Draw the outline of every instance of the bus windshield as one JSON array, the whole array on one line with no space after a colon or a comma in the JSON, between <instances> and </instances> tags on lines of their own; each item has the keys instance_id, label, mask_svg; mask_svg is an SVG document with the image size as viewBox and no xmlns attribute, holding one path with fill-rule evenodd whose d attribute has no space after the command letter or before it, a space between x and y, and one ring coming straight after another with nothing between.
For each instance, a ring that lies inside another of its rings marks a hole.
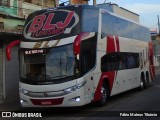
<instances>
[{"instance_id":1,"label":"bus windshield","mask_svg":"<svg viewBox=\"0 0 160 120\"><path fill-rule=\"evenodd\" d=\"M60 46L60 47L51 48L40 50L30 50L26 49L21 51L21 78L29 80L34 80L39 81L50 80L59 79L72 76L74 75L75 57L73 51L73 44L69 44L69 45Z\"/></svg>"}]
</instances>

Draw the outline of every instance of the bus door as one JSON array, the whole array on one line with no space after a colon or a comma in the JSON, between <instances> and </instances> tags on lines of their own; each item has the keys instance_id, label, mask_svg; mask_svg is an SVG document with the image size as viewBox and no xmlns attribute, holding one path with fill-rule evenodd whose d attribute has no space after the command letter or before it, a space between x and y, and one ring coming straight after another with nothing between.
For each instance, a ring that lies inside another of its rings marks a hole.
<instances>
[{"instance_id":1,"label":"bus door","mask_svg":"<svg viewBox=\"0 0 160 120\"><path fill-rule=\"evenodd\" d=\"M86 100L88 96L88 100L91 100L94 96L93 92L94 90L94 74L93 72L95 68L96 64L96 53L97 39L97 35L95 35L91 37L86 39L81 42L81 48L80 57L81 74L84 75L84 80L86 81L85 90ZM91 101L87 101L89 102Z\"/></svg>"}]
</instances>

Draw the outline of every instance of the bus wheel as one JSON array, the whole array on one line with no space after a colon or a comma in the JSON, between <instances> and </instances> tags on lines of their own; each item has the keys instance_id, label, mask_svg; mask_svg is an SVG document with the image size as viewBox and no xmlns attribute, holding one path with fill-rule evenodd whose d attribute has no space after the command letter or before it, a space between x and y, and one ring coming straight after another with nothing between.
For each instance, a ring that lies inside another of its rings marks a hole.
<instances>
[{"instance_id":1,"label":"bus wheel","mask_svg":"<svg viewBox=\"0 0 160 120\"><path fill-rule=\"evenodd\" d=\"M101 92L102 96L100 100L98 102L99 106L103 106L104 105L108 102L109 96L109 89L108 84L107 86L104 82L101 88Z\"/></svg>"},{"instance_id":2,"label":"bus wheel","mask_svg":"<svg viewBox=\"0 0 160 120\"><path fill-rule=\"evenodd\" d=\"M146 87L145 83L145 79L144 76L141 76L140 89L141 90L145 89Z\"/></svg>"},{"instance_id":3,"label":"bus wheel","mask_svg":"<svg viewBox=\"0 0 160 120\"><path fill-rule=\"evenodd\" d=\"M146 87L150 86L149 85L149 75L147 73L146 78Z\"/></svg>"}]
</instances>

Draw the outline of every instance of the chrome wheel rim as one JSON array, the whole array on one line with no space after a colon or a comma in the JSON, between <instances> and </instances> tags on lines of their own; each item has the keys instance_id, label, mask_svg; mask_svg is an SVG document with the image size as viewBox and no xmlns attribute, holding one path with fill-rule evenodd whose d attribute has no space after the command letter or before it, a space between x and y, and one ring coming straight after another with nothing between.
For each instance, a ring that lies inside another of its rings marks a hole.
<instances>
[{"instance_id":1,"label":"chrome wheel rim","mask_svg":"<svg viewBox=\"0 0 160 120\"><path fill-rule=\"evenodd\" d=\"M102 102L105 103L106 101L107 96L107 92L105 88L104 87L103 85L101 89L102 98Z\"/></svg>"},{"instance_id":2,"label":"chrome wheel rim","mask_svg":"<svg viewBox=\"0 0 160 120\"><path fill-rule=\"evenodd\" d=\"M142 80L141 81L140 85L141 87L142 89L144 86L144 84Z\"/></svg>"}]
</instances>

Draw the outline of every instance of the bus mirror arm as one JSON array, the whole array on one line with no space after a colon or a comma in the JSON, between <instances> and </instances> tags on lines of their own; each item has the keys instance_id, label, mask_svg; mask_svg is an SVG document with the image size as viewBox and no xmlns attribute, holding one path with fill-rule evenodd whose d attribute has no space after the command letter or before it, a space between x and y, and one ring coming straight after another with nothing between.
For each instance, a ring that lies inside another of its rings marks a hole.
<instances>
[{"instance_id":1,"label":"bus mirror arm","mask_svg":"<svg viewBox=\"0 0 160 120\"><path fill-rule=\"evenodd\" d=\"M11 48L19 44L20 44L20 40L16 40L12 42L6 47L6 55L7 61L10 61L11 59Z\"/></svg>"},{"instance_id":2,"label":"bus mirror arm","mask_svg":"<svg viewBox=\"0 0 160 120\"><path fill-rule=\"evenodd\" d=\"M80 33L75 39L74 43L74 47L73 50L74 48L74 53L75 55L79 55L80 53L81 42L88 36L89 36L90 33L86 32L82 33Z\"/></svg>"}]
</instances>

